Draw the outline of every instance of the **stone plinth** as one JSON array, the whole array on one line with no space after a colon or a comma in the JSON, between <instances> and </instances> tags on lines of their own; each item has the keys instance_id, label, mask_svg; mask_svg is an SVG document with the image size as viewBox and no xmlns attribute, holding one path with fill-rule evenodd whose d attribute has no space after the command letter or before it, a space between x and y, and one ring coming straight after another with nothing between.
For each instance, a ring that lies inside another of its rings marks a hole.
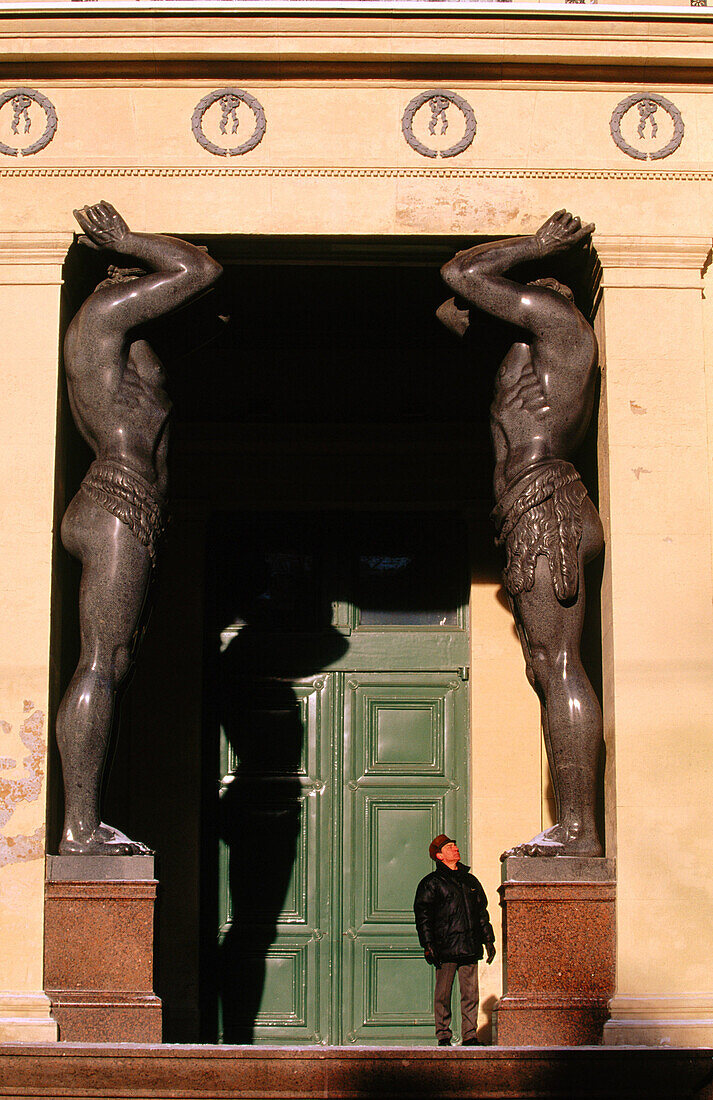
<instances>
[{"instance_id":1,"label":"stone plinth","mask_svg":"<svg viewBox=\"0 0 713 1100\"><path fill-rule=\"evenodd\" d=\"M52 1005L52 1015L59 1027L59 1040L79 1042L161 1042L161 1003L153 991L154 907L157 883L154 877L153 856L118 857L52 856L47 859L45 915L45 988Z\"/></svg>"},{"instance_id":2,"label":"stone plinth","mask_svg":"<svg viewBox=\"0 0 713 1100\"><path fill-rule=\"evenodd\" d=\"M615 990L615 878L613 861L603 859L515 857L504 861L500 891L503 917L504 991L495 1014L496 1044L503 1046L566 1046L599 1044L608 1012L607 1005Z\"/></svg>"},{"instance_id":3,"label":"stone plinth","mask_svg":"<svg viewBox=\"0 0 713 1100\"><path fill-rule=\"evenodd\" d=\"M401 1047L286 1047L186 1045L95 1045L71 1044L0 1044L0 1094L5 1098L91 1100L232 1100L262 1097L291 1100L422 1100L493 1098L500 1100L653 1100L705 1100L710 1096L710 1050L626 1049L616 1047L541 1049Z\"/></svg>"}]
</instances>

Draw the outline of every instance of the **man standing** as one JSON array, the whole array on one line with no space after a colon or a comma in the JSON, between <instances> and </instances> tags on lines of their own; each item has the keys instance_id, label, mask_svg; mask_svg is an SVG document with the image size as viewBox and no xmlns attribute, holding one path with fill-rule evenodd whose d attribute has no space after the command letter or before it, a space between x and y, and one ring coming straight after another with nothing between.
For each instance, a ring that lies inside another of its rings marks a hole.
<instances>
[{"instance_id":1,"label":"man standing","mask_svg":"<svg viewBox=\"0 0 713 1100\"><path fill-rule=\"evenodd\" d=\"M489 919L486 896L480 883L460 861L460 853L455 841L442 833L434 839L428 849L437 869L422 879L417 888L414 904L417 931L426 960L436 968L434 1006L436 1034L439 1046L451 1046L451 993L457 971L461 994L462 1046L480 1045L476 1036L478 1012L478 961L482 958L485 945L488 964L495 958L494 934Z\"/></svg>"},{"instance_id":2,"label":"man standing","mask_svg":"<svg viewBox=\"0 0 713 1100\"><path fill-rule=\"evenodd\" d=\"M504 854L523 856L599 856L603 853L596 826L597 778L602 742L602 712L579 655L585 604L583 566L603 549L603 532L598 513L570 460L583 441L592 415L598 371L597 344L593 329L575 305L571 290L551 277L524 284L516 279L518 266L588 247L594 227L562 209L547 219L534 235L483 243L458 254L441 269L445 281L458 297L443 304L437 315L454 332L463 337L469 325L471 306L510 325L510 346L497 372L490 418L495 457L493 518L507 555L504 583L524 653L528 678L541 701L543 730L556 801L557 824Z\"/></svg>"}]
</instances>

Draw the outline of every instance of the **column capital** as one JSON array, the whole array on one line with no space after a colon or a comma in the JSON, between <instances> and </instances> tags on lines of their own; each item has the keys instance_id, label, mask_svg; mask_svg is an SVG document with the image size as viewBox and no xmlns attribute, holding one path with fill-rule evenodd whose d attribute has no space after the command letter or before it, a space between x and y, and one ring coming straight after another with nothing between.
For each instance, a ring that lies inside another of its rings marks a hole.
<instances>
[{"instance_id":1,"label":"column capital","mask_svg":"<svg viewBox=\"0 0 713 1100\"><path fill-rule=\"evenodd\" d=\"M651 288L700 289L702 282L702 271L711 253L711 238L700 236L611 236L596 234L594 242L602 268L602 288Z\"/></svg>"},{"instance_id":2,"label":"column capital","mask_svg":"<svg viewBox=\"0 0 713 1100\"><path fill-rule=\"evenodd\" d=\"M72 232L61 233L35 232L0 232L0 285L62 285L62 267L73 238Z\"/></svg>"}]
</instances>

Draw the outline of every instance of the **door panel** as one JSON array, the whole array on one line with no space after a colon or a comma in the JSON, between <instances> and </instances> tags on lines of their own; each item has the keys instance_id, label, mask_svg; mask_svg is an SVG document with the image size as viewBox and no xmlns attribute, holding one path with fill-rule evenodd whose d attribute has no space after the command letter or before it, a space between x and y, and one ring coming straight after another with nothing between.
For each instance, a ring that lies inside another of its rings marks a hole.
<instances>
[{"instance_id":1,"label":"door panel","mask_svg":"<svg viewBox=\"0 0 713 1100\"><path fill-rule=\"evenodd\" d=\"M323 676L300 682L239 680L225 686L222 699L232 698L239 718L223 736L223 772L221 802L219 967L225 979L221 984L221 1039L227 1043L266 1039L319 1043L330 1026L319 996L330 963L321 940L330 938L330 885L324 878L326 867L319 857L323 849L323 832L330 819L331 786L328 782L333 715L333 679Z\"/></svg>"},{"instance_id":2,"label":"door panel","mask_svg":"<svg viewBox=\"0 0 713 1100\"><path fill-rule=\"evenodd\" d=\"M344 1038L349 1042L412 1041L432 1035L431 975L424 971L423 955L414 929L413 900L416 884L429 869L428 846L433 836L447 830L459 831L464 811L461 779L465 774L464 744L457 745L458 732L467 724L467 696L462 683L455 675L413 672L409 677L401 673L374 673L349 676L345 694L344 861L352 870L345 895L343 939L345 943L343 1015Z\"/></svg>"},{"instance_id":3,"label":"door panel","mask_svg":"<svg viewBox=\"0 0 713 1100\"><path fill-rule=\"evenodd\" d=\"M405 1044L433 1038L433 1003L434 981L432 967L424 972L423 952L416 946L401 946L398 942L386 948L363 939L353 950L351 1001L345 1001L345 1042ZM351 1030L348 1025L351 1021L360 1021Z\"/></svg>"}]
</instances>

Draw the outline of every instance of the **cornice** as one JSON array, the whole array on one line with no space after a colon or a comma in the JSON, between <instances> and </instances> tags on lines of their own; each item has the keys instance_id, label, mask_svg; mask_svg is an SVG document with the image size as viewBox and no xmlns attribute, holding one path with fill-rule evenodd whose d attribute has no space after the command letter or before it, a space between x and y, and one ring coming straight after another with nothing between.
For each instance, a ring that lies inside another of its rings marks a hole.
<instances>
[{"instance_id":1,"label":"cornice","mask_svg":"<svg viewBox=\"0 0 713 1100\"><path fill-rule=\"evenodd\" d=\"M603 268L644 268L655 269L666 268L701 272L711 251L711 237L695 236L688 237L642 236L612 236L595 234L594 243Z\"/></svg>"},{"instance_id":2,"label":"cornice","mask_svg":"<svg viewBox=\"0 0 713 1100\"><path fill-rule=\"evenodd\" d=\"M37 265L62 265L73 239L73 234L70 230L65 234L37 232L8 232L0 233L0 264L9 264L26 266Z\"/></svg>"},{"instance_id":3,"label":"cornice","mask_svg":"<svg viewBox=\"0 0 713 1100\"><path fill-rule=\"evenodd\" d=\"M0 286L20 286L27 285L59 287L62 283L62 271L67 252L73 238L72 231L65 234L40 232L6 232L0 234Z\"/></svg>"},{"instance_id":4,"label":"cornice","mask_svg":"<svg viewBox=\"0 0 713 1100\"><path fill-rule=\"evenodd\" d=\"M593 241L601 266L601 285L604 290L616 289L701 290L703 271L711 252L711 237L695 236L685 237L607 236L595 234Z\"/></svg>"},{"instance_id":5,"label":"cornice","mask_svg":"<svg viewBox=\"0 0 713 1100\"><path fill-rule=\"evenodd\" d=\"M323 18L353 16L360 18L377 16L454 17L463 18L493 16L493 4L498 0L141 0L138 12L136 0L5 0L0 0L0 15L77 15L90 18L100 15L200 16L228 15L241 16L263 15L293 18L319 16ZM524 16L586 21L609 19L679 19L693 21L710 19L713 12L697 11L676 4L656 3L633 4L621 3L601 3L577 12L566 6L566 0L508 0L508 7L497 10L497 19L509 20Z\"/></svg>"},{"instance_id":6,"label":"cornice","mask_svg":"<svg viewBox=\"0 0 713 1100\"><path fill-rule=\"evenodd\" d=\"M706 69L713 67L713 9L684 7L635 6L628 9L611 5L473 4L452 0L431 0L426 4L379 4L377 0L357 0L343 6L238 5L230 0L215 0L204 4L175 0L99 0L22 3L0 0L0 37L6 45L1 63L12 66L56 62L69 65L93 65L112 59L130 63L150 60L159 65L189 58L193 62L261 61L272 64L369 63L391 66L408 62L441 67L451 64L518 66L526 65L575 66L583 74L607 66L636 68L646 81L653 66Z\"/></svg>"}]
</instances>

